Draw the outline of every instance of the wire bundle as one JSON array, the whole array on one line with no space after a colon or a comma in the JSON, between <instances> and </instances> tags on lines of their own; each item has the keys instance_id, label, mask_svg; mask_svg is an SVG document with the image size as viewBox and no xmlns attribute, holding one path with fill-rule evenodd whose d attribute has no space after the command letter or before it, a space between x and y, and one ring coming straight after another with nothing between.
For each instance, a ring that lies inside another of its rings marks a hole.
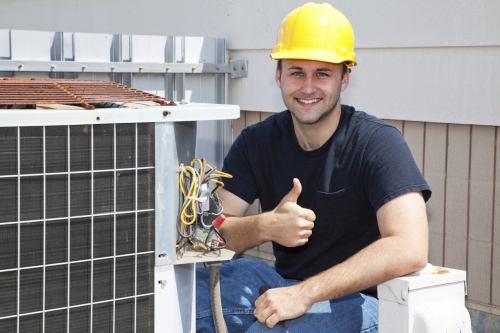
<instances>
[{"instance_id":1,"label":"wire bundle","mask_svg":"<svg viewBox=\"0 0 500 333\"><path fill-rule=\"evenodd\" d=\"M180 187L180 200L178 232L179 236L175 250L179 250L185 243L185 240L189 238L194 245L195 239L195 235L197 228L201 227L209 231L204 243L204 247L209 251L220 249L226 247L226 241L223 236L219 233L218 228L213 226L212 223L216 218L222 215L223 209L219 198L216 193L224 184L221 178L232 178L232 176L216 169L208 164L204 158L200 159L196 158L191 161L190 166L180 165L179 183ZM211 238L215 232L215 239Z\"/></svg>"}]
</instances>

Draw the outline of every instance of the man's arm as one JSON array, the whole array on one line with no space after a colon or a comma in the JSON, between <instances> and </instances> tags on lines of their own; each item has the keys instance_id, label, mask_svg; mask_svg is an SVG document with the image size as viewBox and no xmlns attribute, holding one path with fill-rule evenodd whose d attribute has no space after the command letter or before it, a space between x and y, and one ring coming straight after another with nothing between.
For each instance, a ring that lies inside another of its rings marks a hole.
<instances>
[{"instance_id":1,"label":"man's arm","mask_svg":"<svg viewBox=\"0 0 500 333\"><path fill-rule=\"evenodd\" d=\"M285 196L277 207L272 211L250 216L243 216L247 211L249 204L237 196L226 190L222 189L218 192L224 208L224 214L229 216L219 229L227 241L227 248L239 253L254 247L268 241L274 241L284 246L291 247L299 246L305 244L312 233L311 229L314 225L315 215L311 210L300 207L296 202L301 192L301 185L299 179L294 179L292 190Z\"/></svg>"},{"instance_id":2,"label":"man's arm","mask_svg":"<svg viewBox=\"0 0 500 333\"><path fill-rule=\"evenodd\" d=\"M308 279L297 285L290 287L271 289L257 299L255 315L259 321L272 328L281 320L296 318L309 310L314 303L321 301L337 298L357 292L399 276L405 275L421 269L426 266L428 249L428 227L424 200L420 192L412 192L400 196L386 203L376 213L379 229L382 237L344 262Z\"/></svg>"}]
</instances>

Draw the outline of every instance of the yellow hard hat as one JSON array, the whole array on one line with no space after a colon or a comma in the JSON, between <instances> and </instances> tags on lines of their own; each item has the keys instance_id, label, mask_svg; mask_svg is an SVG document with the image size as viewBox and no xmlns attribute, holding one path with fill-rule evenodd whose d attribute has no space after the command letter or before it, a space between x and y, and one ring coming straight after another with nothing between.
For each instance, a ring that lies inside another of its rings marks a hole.
<instances>
[{"instance_id":1,"label":"yellow hard hat","mask_svg":"<svg viewBox=\"0 0 500 333\"><path fill-rule=\"evenodd\" d=\"M356 56L354 49L354 33L351 25L347 18L340 12L327 3L319 4L311 3L307 3L302 6L294 10L286 16L282 23L278 32L276 46L272 49L271 59L294 59L313 60L334 63L344 63L348 66L356 66L355 60Z\"/></svg>"}]
</instances>

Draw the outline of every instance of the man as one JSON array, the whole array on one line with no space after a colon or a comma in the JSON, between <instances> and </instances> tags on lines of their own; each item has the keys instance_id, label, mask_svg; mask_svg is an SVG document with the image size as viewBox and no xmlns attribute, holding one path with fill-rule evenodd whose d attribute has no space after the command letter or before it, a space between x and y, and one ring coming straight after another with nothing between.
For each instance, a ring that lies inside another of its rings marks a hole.
<instances>
[{"instance_id":1,"label":"man","mask_svg":"<svg viewBox=\"0 0 500 333\"><path fill-rule=\"evenodd\" d=\"M328 3L320 5L309 3L289 13L279 29L277 45L270 56L278 61L275 78L287 110L245 129L234 143L224 163L224 171L234 176L220 193L227 219L220 229L227 240L228 248L239 253L271 240L276 258L275 269L252 259L239 259L221 267L221 281L222 303L229 332L322 332L378 332L376 284L422 269L427 264L428 236L425 202L430 196L430 190L414 162L408 147L398 131L383 121L340 103L340 93L348 87L350 76L349 66L355 66L354 37L349 21ZM198 292L197 301L197 329L202 332L212 331L206 274L200 269L197 273ZM261 203L263 214L243 217L249 206L257 197ZM260 296L257 290L263 283L273 287Z\"/></svg>"}]
</instances>

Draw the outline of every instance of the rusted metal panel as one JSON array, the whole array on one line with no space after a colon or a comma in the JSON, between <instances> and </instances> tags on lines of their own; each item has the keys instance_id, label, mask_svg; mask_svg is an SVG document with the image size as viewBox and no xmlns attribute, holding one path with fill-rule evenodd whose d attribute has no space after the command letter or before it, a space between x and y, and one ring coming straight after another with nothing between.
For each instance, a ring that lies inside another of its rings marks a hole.
<instances>
[{"instance_id":1,"label":"rusted metal panel","mask_svg":"<svg viewBox=\"0 0 500 333\"><path fill-rule=\"evenodd\" d=\"M447 170L445 209L445 242L444 265L447 267L465 270L467 258L468 216L469 163L470 147L470 135L471 127L468 125L462 125L448 124L448 131Z\"/></svg>"},{"instance_id":2,"label":"rusted metal panel","mask_svg":"<svg viewBox=\"0 0 500 333\"><path fill-rule=\"evenodd\" d=\"M407 142L409 146L416 163L420 170L423 171L424 157L424 139L425 123L419 122L405 121L403 129L404 137Z\"/></svg>"}]
</instances>

